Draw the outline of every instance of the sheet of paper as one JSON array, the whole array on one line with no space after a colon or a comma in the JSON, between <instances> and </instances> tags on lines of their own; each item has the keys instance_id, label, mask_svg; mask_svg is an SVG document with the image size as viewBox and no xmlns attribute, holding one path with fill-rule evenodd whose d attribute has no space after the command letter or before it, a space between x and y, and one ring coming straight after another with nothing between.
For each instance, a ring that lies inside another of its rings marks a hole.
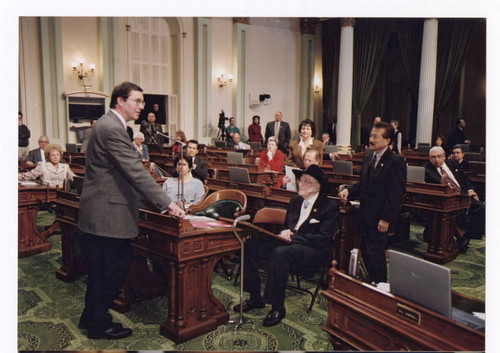
<instances>
[{"instance_id":1,"label":"sheet of paper","mask_svg":"<svg viewBox=\"0 0 500 353\"><path fill-rule=\"evenodd\" d=\"M297 187L295 175L292 170L296 170L301 168L298 168L289 166L285 166L285 175L289 177L290 178L290 182L286 184L286 189L292 191L297 191Z\"/></svg>"}]
</instances>

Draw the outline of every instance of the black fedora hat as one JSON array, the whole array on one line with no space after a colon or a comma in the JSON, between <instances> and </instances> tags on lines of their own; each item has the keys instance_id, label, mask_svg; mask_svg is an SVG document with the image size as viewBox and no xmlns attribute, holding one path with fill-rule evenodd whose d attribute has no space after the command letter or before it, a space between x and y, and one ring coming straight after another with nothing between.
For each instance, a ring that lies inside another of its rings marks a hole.
<instances>
[{"instance_id":1,"label":"black fedora hat","mask_svg":"<svg viewBox=\"0 0 500 353\"><path fill-rule=\"evenodd\" d=\"M307 174L311 176L317 180L320 184L321 188L320 192L324 193L328 193L330 190L330 186L328 181L328 177L319 166L312 164L314 165L310 165L307 169L303 170L298 169L294 169L293 172L295 174L297 181L299 180L302 175Z\"/></svg>"}]
</instances>

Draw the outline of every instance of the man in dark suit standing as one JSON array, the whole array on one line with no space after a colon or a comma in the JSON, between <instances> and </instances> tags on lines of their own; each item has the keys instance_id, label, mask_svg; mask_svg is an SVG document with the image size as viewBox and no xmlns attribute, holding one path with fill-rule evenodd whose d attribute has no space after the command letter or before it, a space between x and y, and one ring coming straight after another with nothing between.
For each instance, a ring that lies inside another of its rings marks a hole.
<instances>
[{"instance_id":1,"label":"man in dark suit standing","mask_svg":"<svg viewBox=\"0 0 500 353\"><path fill-rule=\"evenodd\" d=\"M466 127L466 123L465 119L461 118L456 120L456 126L453 131L452 131L448 140L447 148L450 153L451 151L455 145L460 144L469 144L471 140L467 140L465 135L464 128Z\"/></svg>"},{"instance_id":2,"label":"man in dark suit standing","mask_svg":"<svg viewBox=\"0 0 500 353\"><path fill-rule=\"evenodd\" d=\"M184 213L165 193L145 169L129 139L126 128L127 121L137 120L141 111L144 107L143 90L138 86L129 82L123 82L114 88L110 102L111 110L98 120L91 132L86 156L85 175L80 204L79 223L81 242L86 252L88 275L84 309L80 319L79 327L88 330L87 336L92 339L119 339L132 335L132 330L112 322L112 318L108 311L112 302L118 294L132 261L131 240L138 235L139 194L151 208L164 212L168 211L171 215L183 217Z\"/></svg>"},{"instance_id":3,"label":"man in dark suit standing","mask_svg":"<svg viewBox=\"0 0 500 353\"><path fill-rule=\"evenodd\" d=\"M30 165L37 165L38 163L45 162L45 151L44 153L45 148L49 145L49 140L47 136L41 136L39 137L38 142L39 148L30 151L27 158L26 159L27 164Z\"/></svg>"},{"instance_id":4,"label":"man in dark suit standing","mask_svg":"<svg viewBox=\"0 0 500 353\"><path fill-rule=\"evenodd\" d=\"M267 123L265 133L266 145L269 137L274 136L278 139L278 149L282 151L283 153L288 154L288 148L291 138L291 132L289 124L286 122L282 121L282 112L278 110L275 114L275 121L270 121L272 122Z\"/></svg>"},{"instance_id":5,"label":"man in dark suit standing","mask_svg":"<svg viewBox=\"0 0 500 353\"><path fill-rule=\"evenodd\" d=\"M430 161L425 165L425 183L446 184L460 192L465 193L471 198L471 203L465 219L465 230L458 228L458 247L460 252L466 253L470 239L481 239L484 233L485 223L485 206L480 200L472 184L464 172L457 160L453 159L446 159L444 148L437 146L433 146L429 152L429 157Z\"/></svg>"},{"instance_id":6,"label":"man in dark suit standing","mask_svg":"<svg viewBox=\"0 0 500 353\"><path fill-rule=\"evenodd\" d=\"M274 238L253 238L248 240L245 245L246 255L244 259L244 290L250 293L250 299L244 301L241 308L243 312L258 308L263 308L266 303L273 305L263 322L263 326L275 326L285 317L286 313L284 306L286 283L290 273L298 273L305 268L321 267L332 253L333 249L333 237L337 229L339 212L339 207L334 200L327 198L326 193L329 188L328 178L318 165L311 165L305 171L299 170L293 170L299 182L299 194L291 199L286 215L285 229L278 235L290 243ZM262 259L269 259L269 273L266 284L264 297L261 296L261 281L258 270ZM240 304L234 307L235 312L240 312Z\"/></svg>"},{"instance_id":7,"label":"man in dark suit standing","mask_svg":"<svg viewBox=\"0 0 500 353\"><path fill-rule=\"evenodd\" d=\"M384 122L374 123L370 134L369 143L370 149L366 154L363 161L360 179L356 184L348 186L339 192L339 197L345 201L356 197L360 197L360 206L358 218L358 230L362 240L361 247L362 253L371 281L378 283L387 281L387 270L385 252L387 241L387 235L395 232L396 225L405 191L407 173L404 158L395 154L389 147L395 129L389 124Z\"/></svg>"}]
</instances>

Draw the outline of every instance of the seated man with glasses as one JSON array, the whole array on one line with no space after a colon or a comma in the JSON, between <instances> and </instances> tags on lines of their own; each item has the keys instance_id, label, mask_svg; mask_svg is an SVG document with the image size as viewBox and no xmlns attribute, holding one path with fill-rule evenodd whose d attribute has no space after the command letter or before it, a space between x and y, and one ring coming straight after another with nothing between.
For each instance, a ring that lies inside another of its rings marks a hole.
<instances>
[{"instance_id":1,"label":"seated man with glasses","mask_svg":"<svg viewBox=\"0 0 500 353\"><path fill-rule=\"evenodd\" d=\"M311 165L305 170L293 170L299 182L299 194L291 199L287 212L284 228L279 235L283 240L275 238L253 238L248 240L245 245L244 272L244 290L250 293L250 298L242 303L242 312L265 307L265 303L272 304L271 309L263 321L263 326L275 326L285 317L286 311L284 306L286 283L290 273L300 273L306 268L316 267L320 268L332 253L333 237L337 229L339 213L339 207L334 200L327 198L326 194L329 188L328 178L318 165ZM261 281L258 270L261 263L265 258L269 260L269 272L263 298L261 294ZM233 307L236 312L240 312L240 304Z\"/></svg>"},{"instance_id":2,"label":"seated man with glasses","mask_svg":"<svg viewBox=\"0 0 500 353\"><path fill-rule=\"evenodd\" d=\"M40 136L38 140L38 142L39 148L30 151L26 159L27 164L30 165L37 165L38 163L42 163L46 161L45 158L45 149L49 144L49 140L47 136Z\"/></svg>"}]
</instances>

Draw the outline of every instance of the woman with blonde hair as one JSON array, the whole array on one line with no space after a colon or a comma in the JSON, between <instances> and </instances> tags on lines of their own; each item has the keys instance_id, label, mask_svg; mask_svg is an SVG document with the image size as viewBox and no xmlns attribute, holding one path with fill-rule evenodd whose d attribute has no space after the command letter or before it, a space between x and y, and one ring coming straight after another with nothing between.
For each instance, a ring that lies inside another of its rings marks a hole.
<instances>
[{"instance_id":1,"label":"woman with blonde hair","mask_svg":"<svg viewBox=\"0 0 500 353\"><path fill-rule=\"evenodd\" d=\"M62 187L66 178L73 180L74 174L71 170L68 164L60 163L63 151L60 145L56 144L49 144L44 150L46 162L38 164L36 168L28 172L18 174L18 180L35 180L39 178L41 179L42 183L47 184L51 187Z\"/></svg>"}]
</instances>

